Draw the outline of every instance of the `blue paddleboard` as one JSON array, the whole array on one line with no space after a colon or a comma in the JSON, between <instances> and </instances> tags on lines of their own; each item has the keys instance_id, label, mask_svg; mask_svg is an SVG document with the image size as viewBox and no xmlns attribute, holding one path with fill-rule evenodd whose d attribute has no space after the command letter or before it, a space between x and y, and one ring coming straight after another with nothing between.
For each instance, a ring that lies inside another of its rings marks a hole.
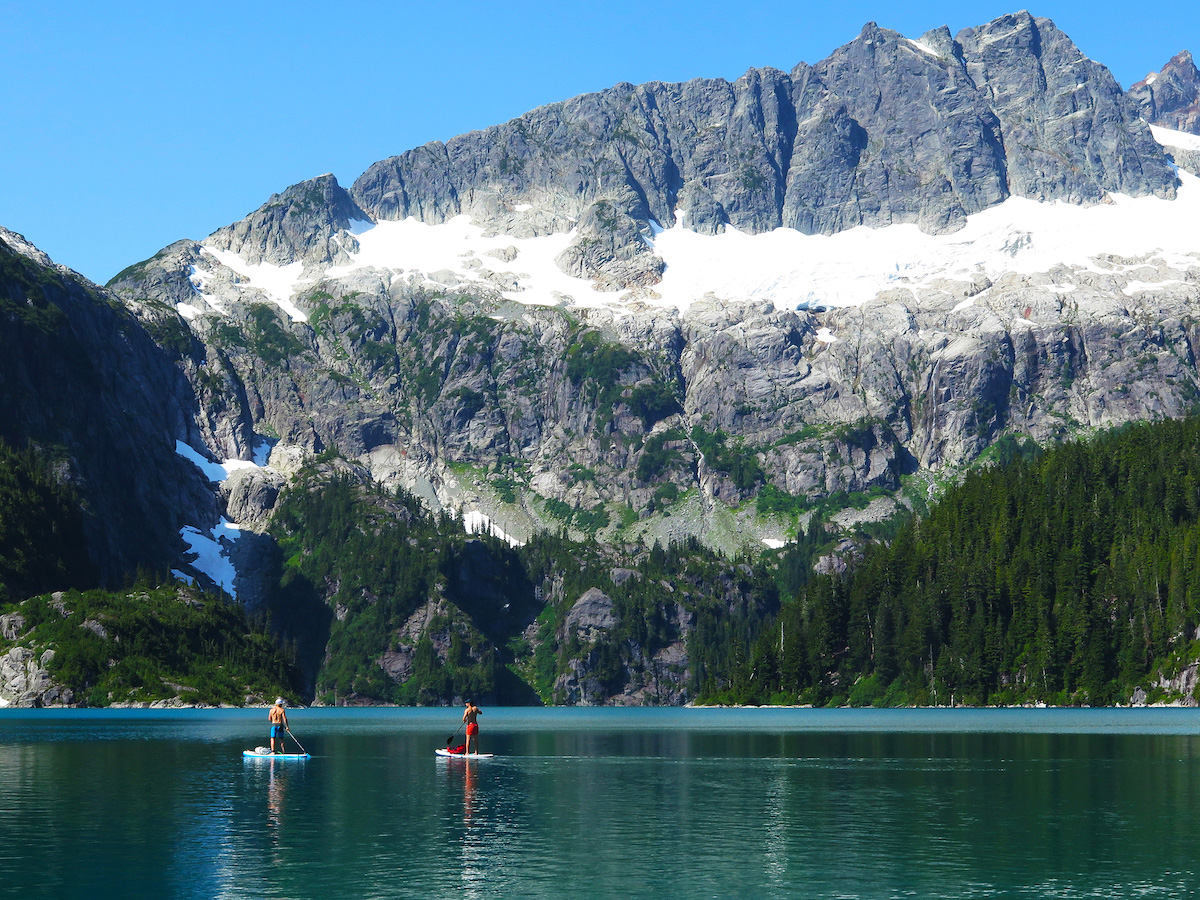
<instances>
[{"instance_id":1,"label":"blue paddleboard","mask_svg":"<svg viewBox=\"0 0 1200 900\"><path fill-rule=\"evenodd\" d=\"M312 757L307 753L275 753L268 751L264 752L257 750L243 750L243 757L249 759L270 759L293 760L306 760Z\"/></svg>"}]
</instances>

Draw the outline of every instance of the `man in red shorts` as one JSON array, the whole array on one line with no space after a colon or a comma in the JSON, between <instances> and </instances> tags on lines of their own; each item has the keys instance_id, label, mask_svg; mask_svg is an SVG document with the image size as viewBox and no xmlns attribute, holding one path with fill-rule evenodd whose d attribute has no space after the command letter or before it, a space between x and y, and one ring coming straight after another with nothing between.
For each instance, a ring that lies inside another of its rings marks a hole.
<instances>
[{"instance_id":1,"label":"man in red shorts","mask_svg":"<svg viewBox=\"0 0 1200 900\"><path fill-rule=\"evenodd\" d=\"M472 700L467 700L465 710L463 716L463 720L466 724L466 736L465 753L472 753L472 742L474 742L474 752L478 753L478 739L479 727L477 721L477 716L481 714L481 710L473 704Z\"/></svg>"}]
</instances>

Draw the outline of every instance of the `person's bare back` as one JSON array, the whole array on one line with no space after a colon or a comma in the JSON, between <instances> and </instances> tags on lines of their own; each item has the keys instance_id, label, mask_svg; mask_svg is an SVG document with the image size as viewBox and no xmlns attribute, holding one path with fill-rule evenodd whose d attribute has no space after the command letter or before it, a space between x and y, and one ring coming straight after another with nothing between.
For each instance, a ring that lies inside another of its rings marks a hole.
<instances>
[{"instance_id":1,"label":"person's bare back","mask_svg":"<svg viewBox=\"0 0 1200 900\"><path fill-rule=\"evenodd\" d=\"M281 752L283 748L283 735L288 727L287 718L283 699L279 698L269 711L269 720L271 727L270 743L272 752ZM276 749L276 742L277 738L279 742L279 750Z\"/></svg>"},{"instance_id":2,"label":"person's bare back","mask_svg":"<svg viewBox=\"0 0 1200 900\"><path fill-rule=\"evenodd\" d=\"M472 742L474 742L474 752L478 753L478 739L479 727L477 723L477 717L483 712L468 699L463 716L463 720L466 724L466 737L465 752L468 753L472 752Z\"/></svg>"}]
</instances>

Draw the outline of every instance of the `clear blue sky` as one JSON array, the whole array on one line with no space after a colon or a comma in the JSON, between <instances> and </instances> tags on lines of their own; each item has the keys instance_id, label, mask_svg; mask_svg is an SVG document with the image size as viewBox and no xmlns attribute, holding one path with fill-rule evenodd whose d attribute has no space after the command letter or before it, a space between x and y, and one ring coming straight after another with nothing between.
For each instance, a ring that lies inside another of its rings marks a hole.
<instances>
[{"instance_id":1,"label":"clear blue sky","mask_svg":"<svg viewBox=\"0 0 1200 900\"><path fill-rule=\"evenodd\" d=\"M372 163L424 143L505 121L529 109L620 82L681 81L696 77L735 78L752 66L790 68L800 61L816 62L855 37L867 20L914 37L945 23L953 33L1022 8L1014 4L968 0L827 0L818 4L794 0L549 2L275 2L214 0L192 4L81 0L41 3L0 0L0 225L23 234L52 257L100 283L179 238L200 239L258 207L273 193L304 179L332 171L346 187ZM1052 19L1092 58L1107 65L1125 88L1184 48L1200 56L1200 2L1175 0L1146 4L1100 0L1047 0L1029 11Z\"/></svg>"}]
</instances>

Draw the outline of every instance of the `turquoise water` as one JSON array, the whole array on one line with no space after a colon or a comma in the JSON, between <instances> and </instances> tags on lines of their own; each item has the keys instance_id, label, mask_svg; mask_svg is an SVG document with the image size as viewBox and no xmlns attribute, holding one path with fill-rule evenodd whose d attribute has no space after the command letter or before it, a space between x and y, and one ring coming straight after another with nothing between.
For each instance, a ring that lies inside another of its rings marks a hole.
<instances>
[{"instance_id":1,"label":"turquoise water","mask_svg":"<svg viewBox=\"0 0 1200 900\"><path fill-rule=\"evenodd\" d=\"M0 711L0 897L535 898L1106 898L1191 896L1200 884L1200 713L1194 710L484 710L482 748L498 758L475 763L434 758L432 751L459 725L457 710L291 710L291 728L314 758L306 762L242 761L240 750L266 742L266 711Z\"/></svg>"}]
</instances>

